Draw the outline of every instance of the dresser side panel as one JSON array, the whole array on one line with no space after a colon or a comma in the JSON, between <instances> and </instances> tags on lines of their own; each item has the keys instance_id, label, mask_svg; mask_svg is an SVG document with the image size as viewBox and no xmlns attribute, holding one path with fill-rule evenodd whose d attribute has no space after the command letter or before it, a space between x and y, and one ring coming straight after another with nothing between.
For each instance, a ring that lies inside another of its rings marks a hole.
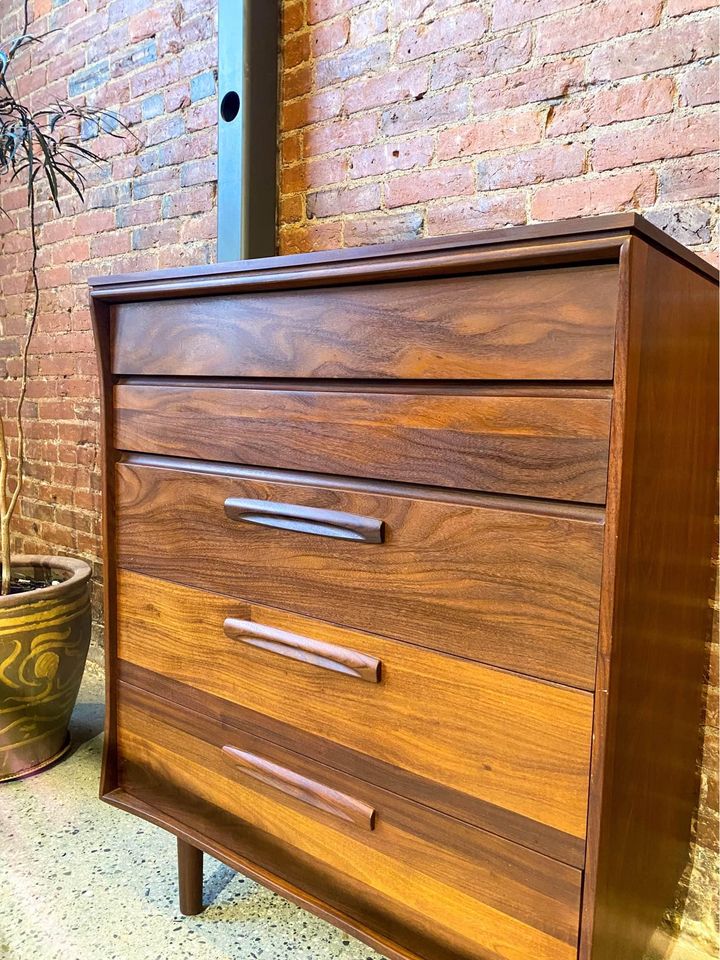
<instances>
[{"instance_id":1,"label":"dresser side panel","mask_svg":"<svg viewBox=\"0 0 720 960\"><path fill-rule=\"evenodd\" d=\"M616 539L606 554L605 605L598 673L593 782L589 826L588 870L585 885L581 960L640 960L665 911L672 907L688 854L692 819L698 795L698 753L706 638L710 628L718 450L717 285L640 240L632 239L629 248L626 340L617 351L616 435L612 443L607 535Z\"/></svg>"}]
</instances>

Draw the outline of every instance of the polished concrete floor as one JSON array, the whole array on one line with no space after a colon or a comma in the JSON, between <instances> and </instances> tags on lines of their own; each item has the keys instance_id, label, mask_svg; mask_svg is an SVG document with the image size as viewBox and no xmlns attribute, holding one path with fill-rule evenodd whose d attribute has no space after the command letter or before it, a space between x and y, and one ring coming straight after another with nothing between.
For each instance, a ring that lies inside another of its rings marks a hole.
<instances>
[{"instance_id":1,"label":"polished concrete floor","mask_svg":"<svg viewBox=\"0 0 720 960\"><path fill-rule=\"evenodd\" d=\"M206 856L204 902L211 904L199 918L184 918L178 913L174 837L144 822L97 800L103 708L102 676L97 667L89 663L72 724L73 751L63 762L30 779L0 786L0 959L5 960L329 960L382 960L377 953Z\"/></svg>"}]
</instances>

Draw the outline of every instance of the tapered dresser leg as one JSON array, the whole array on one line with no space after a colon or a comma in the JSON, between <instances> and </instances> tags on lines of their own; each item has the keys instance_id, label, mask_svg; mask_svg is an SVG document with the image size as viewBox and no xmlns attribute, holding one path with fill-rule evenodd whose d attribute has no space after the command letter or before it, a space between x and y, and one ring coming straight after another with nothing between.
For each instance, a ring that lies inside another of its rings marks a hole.
<instances>
[{"instance_id":1,"label":"tapered dresser leg","mask_svg":"<svg viewBox=\"0 0 720 960\"><path fill-rule=\"evenodd\" d=\"M200 914L203 909L202 897L203 883L203 851L178 837L177 841L178 863L179 900L180 911L183 915L190 916Z\"/></svg>"}]
</instances>

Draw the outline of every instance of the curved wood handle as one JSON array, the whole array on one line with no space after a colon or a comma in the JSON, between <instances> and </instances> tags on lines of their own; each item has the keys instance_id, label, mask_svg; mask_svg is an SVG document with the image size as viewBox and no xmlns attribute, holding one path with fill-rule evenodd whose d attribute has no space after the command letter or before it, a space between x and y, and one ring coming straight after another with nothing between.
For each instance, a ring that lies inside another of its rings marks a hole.
<instances>
[{"instance_id":1,"label":"curved wood handle","mask_svg":"<svg viewBox=\"0 0 720 960\"><path fill-rule=\"evenodd\" d=\"M373 683L379 683L382 663L378 659L353 650L248 620L226 618L223 626L226 637L279 655Z\"/></svg>"},{"instance_id":2,"label":"curved wood handle","mask_svg":"<svg viewBox=\"0 0 720 960\"><path fill-rule=\"evenodd\" d=\"M265 758L239 749L226 744L222 749L223 754L245 773L252 778L344 821L369 830L374 830L376 812L374 808L363 802L276 764Z\"/></svg>"},{"instance_id":3,"label":"curved wood handle","mask_svg":"<svg viewBox=\"0 0 720 960\"><path fill-rule=\"evenodd\" d=\"M337 511L315 508L280 502L241 498L227 498L224 505L227 517L232 520L246 522L315 535L372 543L381 543L384 539L384 522L378 519Z\"/></svg>"}]
</instances>

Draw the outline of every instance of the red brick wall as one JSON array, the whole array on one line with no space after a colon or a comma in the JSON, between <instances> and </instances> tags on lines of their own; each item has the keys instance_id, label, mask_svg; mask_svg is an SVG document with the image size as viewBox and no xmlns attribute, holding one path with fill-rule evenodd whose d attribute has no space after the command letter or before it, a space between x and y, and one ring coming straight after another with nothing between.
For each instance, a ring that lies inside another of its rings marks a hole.
<instances>
[{"instance_id":1,"label":"red brick wall","mask_svg":"<svg viewBox=\"0 0 720 960\"><path fill-rule=\"evenodd\" d=\"M282 159L279 237L282 251L352 245L634 208L712 260L717 242L717 14L712 0L349 0L283 0ZM109 163L91 175L84 209L70 198L61 218L44 202L40 208L42 315L32 352L28 409L28 480L16 529L16 546L28 550L69 552L97 561L99 551L97 441L97 384L84 281L87 275L207 262L215 257L215 30L212 0L31 0L34 33L58 30L27 54L19 88L39 104L68 94L123 113L137 139L93 139L90 146L108 155ZM26 322L29 251L21 187L1 183L1 199L11 221L0 220L0 364L7 368L0 405L16 394L17 350ZM709 691L703 791L694 874L684 925L697 947L710 947L717 921L711 849L717 841L717 669ZM21 0L4 0L0 9L0 41L19 31Z\"/></svg>"},{"instance_id":2,"label":"red brick wall","mask_svg":"<svg viewBox=\"0 0 720 960\"><path fill-rule=\"evenodd\" d=\"M282 154L286 165L282 173L281 238L285 250L370 243L401 237L443 234L541 220L634 209L709 257L717 236L717 92L717 19L710 0L496 0L487 3L460 0L286 0Z\"/></svg>"}]
</instances>

